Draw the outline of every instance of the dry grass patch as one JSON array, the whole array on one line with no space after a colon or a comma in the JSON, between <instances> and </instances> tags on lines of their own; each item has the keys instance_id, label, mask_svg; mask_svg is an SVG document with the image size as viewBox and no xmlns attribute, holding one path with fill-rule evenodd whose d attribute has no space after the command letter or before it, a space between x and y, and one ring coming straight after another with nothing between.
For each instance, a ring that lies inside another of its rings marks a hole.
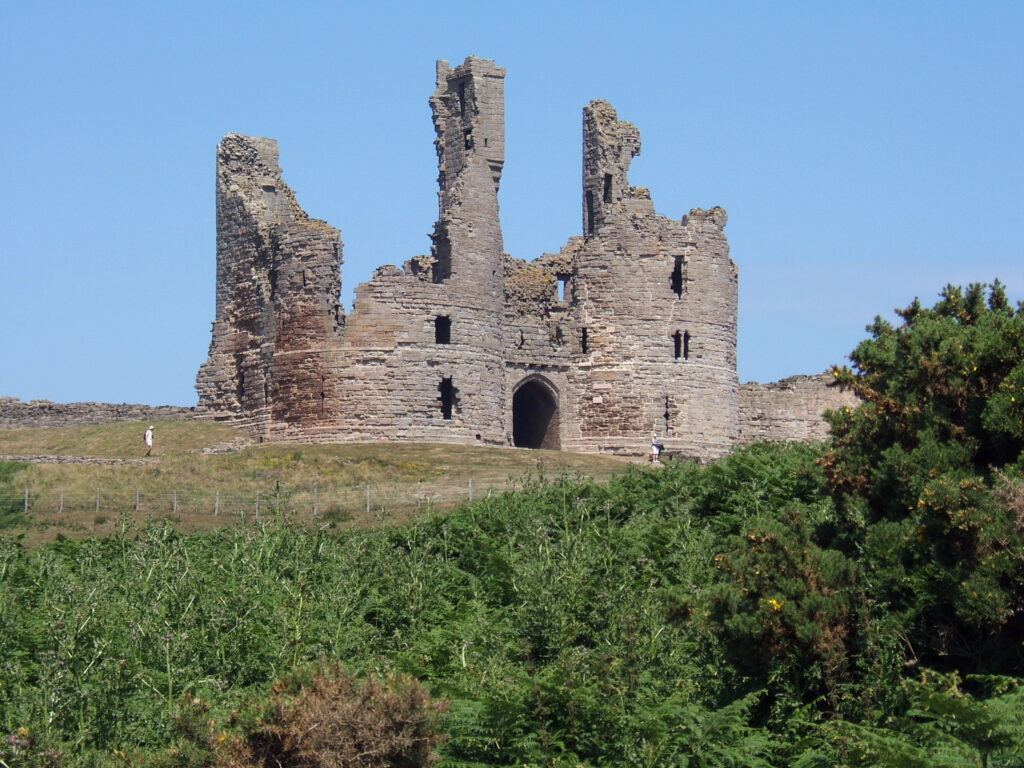
<instances>
[{"instance_id":1,"label":"dry grass patch","mask_svg":"<svg viewBox=\"0 0 1024 768\"><path fill-rule=\"evenodd\" d=\"M205 455L202 448L244 436L238 429L194 420L158 422L155 459L143 465L36 464L18 472L7 489L18 496L29 490L29 514L14 531L25 532L31 541L45 541L59 534L78 536L110 533L123 523L122 514L138 520L168 518L184 532L236 523L240 518L284 514L337 527L363 527L402 522L427 510L444 509L473 497L517 487L526 478L553 477L571 473L602 481L624 470L629 463L612 457L525 449L413 443L317 444L259 444L231 454ZM91 456L107 458L141 458L143 422L131 422L97 426L0 430L0 454Z\"/></svg>"}]
</instances>

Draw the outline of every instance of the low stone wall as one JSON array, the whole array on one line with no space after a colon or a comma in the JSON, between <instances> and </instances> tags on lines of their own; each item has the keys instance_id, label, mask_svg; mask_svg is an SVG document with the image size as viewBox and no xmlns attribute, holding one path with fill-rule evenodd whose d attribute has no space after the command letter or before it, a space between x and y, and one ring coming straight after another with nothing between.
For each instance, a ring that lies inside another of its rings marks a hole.
<instances>
[{"instance_id":1,"label":"low stone wall","mask_svg":"<svg viewBox=\"0 0 1024 768\"><path fill-rule=\"evenodd\" d=\"M767 384L752 382L740 385L740 443L748 443L759 440L782 441L790 440L799 441L823 440L828 436L828 425L822 415L824 411L848 406L855 407L859 402L855 395L831 385L832 376L824 373L816 375L798 375Z\"/></svg>"},{"instance_id":2,"label":"low stone wall","mask_svg":"<svg viewBox=\"0 0 1024 768\"><path fill-rule=\"evenodd\" d=\"M59 455L0 455L0 461L11 462L20 462L40 464L81 464L104 465L143 465L156 463L157 459L134 459L90 457Z\"/></svg>"},{"instance_id":3,"label":"low stone wall","mask_svg":"<svg viewBox=\"0 0 1024 768\"><path fill-rule=\"evenodd\" d=\"M138 404L115 404L90 402L58 403L48 400L23 401L14 397L0 397L0 428L41 427L57 427L100 424L129 421L179 420L193 418L195 409L190 407L168 406L153 406Z\"/></svg>"}]
</instances>

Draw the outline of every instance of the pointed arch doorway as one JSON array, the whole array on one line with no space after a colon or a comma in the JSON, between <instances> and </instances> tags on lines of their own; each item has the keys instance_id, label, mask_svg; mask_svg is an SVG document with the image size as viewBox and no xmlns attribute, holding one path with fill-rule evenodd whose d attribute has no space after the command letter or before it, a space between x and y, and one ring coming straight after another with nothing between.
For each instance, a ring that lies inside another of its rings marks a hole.
<instances>
[{"instance_id":1,"label":"pointed arch doorway","mask_svg":"<svg viewBox=\"0 0 1024 768\"><path fill-rule=\"evenodd\" d=\"M541 377L533 377L522 381L513 392L512 404L513 418L513 443L516 447L537 448L560 450L557 392L551 384Z\"/></svg>"}]
</instances>

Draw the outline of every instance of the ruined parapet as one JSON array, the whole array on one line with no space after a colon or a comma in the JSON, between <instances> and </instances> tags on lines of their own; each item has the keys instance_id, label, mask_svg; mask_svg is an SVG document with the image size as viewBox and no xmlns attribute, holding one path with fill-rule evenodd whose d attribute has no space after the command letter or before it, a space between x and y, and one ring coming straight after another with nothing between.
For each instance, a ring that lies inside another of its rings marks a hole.
<instances>
[{"instance_id":1,"label":"ruined parapet","mask_svg":"<svg viewBox=\"0 0 1024 768\"><path fill-rule=\"evenodd\" d=\"M653 209L648 191L644 188L634 188L629 185L628 172L632 158L640 154L641 144L639 130L631 123L618 120L615 109L605 100L593 100L583 110L583 232L586 237L595 235L607 224L621 223L636 208L653 213ZM607 232L608 236L621 236L624 231Z\"/></svg>"},{"instance_id":2,"label":"ruined parapet","mask_svg":"<svg viewBox=\"0 0 1024 768\"><path fill-rule=\"evenodd\" d=\"M276 140L229 134L222 140L217 153L217 271L216 310L209 356L196 378L200 412L208 417L234 419L263 430L272 417L292 422L306 420L317 411L317 397L322 379L321 354L343 326L344 318L339 306L341 247L338 230L309 216L300 208L291 189L282 181Z\"/></svg>"},{"instance_id":3,"label":"ruined parapet","mask_svg":"<svg viewBox=\"0 0 1024 768\"><path fill-rule=\"evenodd\" d=\"M777 441L797 441L822 440L828 437L828 425L823 416L824 411L858 407L860 400L850 391L845 391L834 385L834 379L826 373L815 375L797 375L766 384L754 382L744 383L740 389L740 431L739 442L744 444L760 440Z\"/></svg>"}]
</instances>

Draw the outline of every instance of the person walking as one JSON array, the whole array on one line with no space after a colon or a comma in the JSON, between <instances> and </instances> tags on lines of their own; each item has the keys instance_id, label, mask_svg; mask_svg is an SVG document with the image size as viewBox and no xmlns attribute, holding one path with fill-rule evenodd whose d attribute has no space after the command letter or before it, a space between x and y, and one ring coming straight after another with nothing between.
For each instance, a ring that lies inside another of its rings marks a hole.
<instances>
[{"instance_id":1,"label":"person walking","mask_svg":"<svg viewBox=\"0 0 1024 768\"><path fill-rule=\"evenodd\" d=\"M146 457L151 456L154 444L154 426L150 425L144 433L144 441L146 448Z\"/></svg>"}]
</instances>

